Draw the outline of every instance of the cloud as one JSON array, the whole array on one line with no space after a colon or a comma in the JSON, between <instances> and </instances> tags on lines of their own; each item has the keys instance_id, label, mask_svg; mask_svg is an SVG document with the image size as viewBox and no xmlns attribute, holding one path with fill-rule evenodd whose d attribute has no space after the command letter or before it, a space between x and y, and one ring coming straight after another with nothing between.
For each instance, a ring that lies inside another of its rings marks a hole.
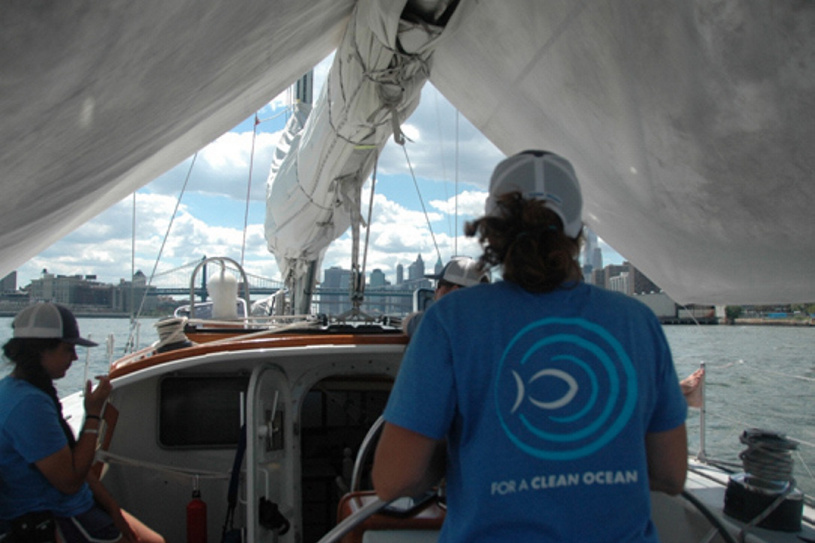
<instances>
[{"instance_id":1,"label":"cloud","mask_svg":"<svg viewBox=\"0 0 815 543\"><path fill-rule=\"evenodd\" d=\"M417 177L448 182L457 181L462 185L486 190L492 168L505 156L490 141L483 137L473 125L453 108L433 85L429 83L423 88L420 105L406 122L404 132L412 139L406 145L411 166ZM406 172L405 151L391 140L383 151L379 166L382 175L392 175Z\"/></svg>"},{"instance_id":2,"label":"cloud","mask_svg":"<svg viewBox=\"0 0 815 543\"><path fill-rule=\"evenodd\" d=\"M190 179L188 184L198 193L245 201L249 176L250 165L252 170L251 201L265 201L266 183L273 154L282 130L278 129L272 132L260 131L255 137L251 131L226 133L202 149L195 158L191 157L149 184L145 189L152 193L179 195L185 180ZM254 138L254 155L252 152Z\"/></svg>"},{"instance_id":3,"label":"cloud","mask_svg":"<svg viewBox=\"0 0 815 543\"><path fill-rule=\"evenodd\" d=\"M458 213L459 217L464 217L468 219L473 219L482 215L484 211L484 204L488 193L485 191L465 190L456 197L452 197L446 200L431 200L430 206L445 214L452 215Z\"/></svg>"}]
</instances>

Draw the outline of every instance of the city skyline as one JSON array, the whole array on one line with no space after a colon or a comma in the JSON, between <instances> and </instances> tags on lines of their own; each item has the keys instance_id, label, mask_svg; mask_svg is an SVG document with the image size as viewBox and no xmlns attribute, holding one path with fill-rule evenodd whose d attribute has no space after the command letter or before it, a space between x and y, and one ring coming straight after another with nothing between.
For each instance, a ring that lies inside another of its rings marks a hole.
<instances>
[{"instance_id":1,"label":"city skyline","mask_svg":"<svg viewBox=\"0 0 815 543\"><path fill-rule=\"evenodd\" d=\"M603 253L597 236L590 228L584 227L584 242L579 257L580 262L585 274L590 274L592 269L602 269L604 265ZM33 281L41 278L44 273L68 277L73 276L81 276L96 279L100 277L94 270L75 273L56 273L44 267L38 276L32 277L27 280L19 280L18 288ZM398 284L402 282L400 275L405 268L404 263L398 261L389 274L380 268L369 268L365 273L369 275L377 270L383 274L389 284ZM420 253L416 253L425 262L433 262L432 267L433 273L438 273L449 259L445 260L438 256L433 260L425 257ZM102 282L113 284L132 279L122 274L115 280L102 280ZM342 264L338 263L331 266L323 265L323 272L336 266L342 267ZM477 257L480 251L470 255L458 253L450 256L466 256ZM616 254L617 259L611 263L622 264L626 261ZM406 261L408 267L416 262L416 258ZM140 272L149 278L144 270L138 269L133 274ZM184 264L190 266L197 264L196 260ZM160 282L151 282L152 285L162 286ZM272 280L281 280L278 278L266 277ZM19 277L17 271L13 273Z\"/></svg>"},{"instance_id":2,"label":"city skyline","mask_svg":"<svg viewBox=\"0 0 815 543\"><path fill-rule=\"evenodd\" d=\"M137 284L141 287L155 287L161 289L162 285L148 284L148 278L142 270L136 270L132 278L119 278L118 281L110 282L103 281L95 273L77 274L54 274L43 268L40 277L35 278L24 284L18 281L16 270L0 280L0 291L7 293L30 288L34 285L40 285L45 282L61 279L75 281L80 280L99 285L118 286L129 284ZM429 280L426 276L440 273L446 262L439 258L432 265L419 254L405 267L402 263L398 263L391 278L380 268L365 270L366 286L395 286ZM585 282L593 282L593 271L613 269L615 274L632 266L627 262L617 265L602 266L602 257L596 257L592 263L585 260L586 254L596 254L596 237L587 229L587 242L581 253ZM351 269L338 265L322 268L322 273L316 284L335 288L348 286ZM183 280L176 279L170 288L186 287L189 283L186 271L178 268L176 276L183 275ZM184 269L191 269L198 264L198 260L187 264ZM259 279L277 282L277 279L257 276ZM403 277L405 268L407 269L407 278ZM336 278L343 277L342 281Z\"/></svg>"},{"instance_id":3,"label":"city skyline","mask_svg":"<svg viewBox=\"0 0 815 543\"><path fill-rule=\"evenodd\" d=\"M208 260L202 268L200 262L191 263L188 271L195 274L195 286L189 283L186 276L176 284L162 287L148 284L148 277L139 269L128 282L120 278L118 284L99 282L97 275L58 275L43 270L41 277L24 286L16 284L16 272L12 272L0 281L0 313L12 314L35 301L53 301L92 315L159 315L173 313L194 298L197 303L207 302L211 293L206 278L214 277L221 265L227 265L226 271L240 281L241 273L228 262ZM434 264L426 263L421 254L407 265L407 278L401 263L396 266L396 275L392 284L379 267L365 273L364 295L350 291L355 271L337 265L322 269L322 280L317 283L311 311L340 317L361 311L367 315L405 315L418 308L413 304L431 300L435 282L427 276L438 274L444 267L440 258ZM593 270L591 264L585 264L584 269L585 281L628 294L662 294L646 303L667 307L667 316L673 317L672 303L658 288L632 266L609 266L601 270ZM283 283L262 285L269 278L247 275L250 285L246 308L253 311L254 303L275 297ZM592 237L588 236L587 253L592 253ZM216 268L208 274L208 265Z\"/></svg>"}]
</instances>

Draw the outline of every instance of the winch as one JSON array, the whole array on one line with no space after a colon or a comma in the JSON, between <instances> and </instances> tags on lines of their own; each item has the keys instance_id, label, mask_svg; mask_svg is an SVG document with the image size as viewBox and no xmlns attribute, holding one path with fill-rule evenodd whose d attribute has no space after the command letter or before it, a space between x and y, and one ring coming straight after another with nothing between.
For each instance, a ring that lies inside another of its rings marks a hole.
<instances>
[{"instance_id":1,"label":"winch","mask_svg":"<svg viewBox=\"0 0 815 543\"><path fill-rule=\"evenodd\" d=\"M795 487L795 481L792 475L793 461L791 453L799 444L776 432L758 429L748 429L743 432L739 440L748 446L739 456L744 466L744 472L732 475L729 479L724 502L724 513L751 526L788 532L800 532L803 512L804 494Z\"/></svg>"}]
</instances>

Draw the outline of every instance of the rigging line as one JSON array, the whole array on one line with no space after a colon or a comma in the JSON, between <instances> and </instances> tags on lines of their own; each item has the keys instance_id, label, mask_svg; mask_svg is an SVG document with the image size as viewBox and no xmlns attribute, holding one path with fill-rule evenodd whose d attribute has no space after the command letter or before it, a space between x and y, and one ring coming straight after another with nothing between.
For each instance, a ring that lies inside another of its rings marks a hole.
<instances>
[{"instance_id":1,"label":"rigging line","mask_svg":"<svg viewBox=\"0 0 815 543\"><path fill-rule=\"evenodd\" d=\"M195 267L200 263L200 259L192 262L186 263L171 269L157 273L155 274L154 278L161 277L173 274L180 271ZM189 277L189 272L186 272L186 277Z\"/></svg>"},{"instance_id":2,"label":"rigging line","mask_svg":"<svg viewBox=\"0 0 815 543\"><path fill-rule=\"evenodd\" d=\"M815 378L804 375L799 375L751 366L749 366L751 375L758 377L765 376L774 376L783 377L792 380L811 382L815 382ZM729 362L712 366L708 363L708 367L714 367L718 369L728 369L741 362L745 362L742 360L734 362Z\"/></svg>"},{"instance_id":3,"label":"rigging line","mask_svg":"<svg viewBox=\"0 0 815 543\"><path fill-rule=\"evenodd\" d=\"M130 321L131 327L134 323L135 317L134 311L135 291L135 283L134 279L135 275L135 255L136 233L136 195L137 191L133 191L132 208L132 222L131 226L132 230L131 243L131 278L130 301Z\"/></svg>"},{"instance_id":4,"label":"rigging line","mask_svg":"<svg viewBox=\"0 0 815 543\"><path fill-rule=\"evenodd\" d=\"M815 481L815 475L810 469L805 460L801 454L800 451L795 451L795 454L803 467L809 476L809 478Z\"/></svg>"},{"instance_id":5,"label":"rigging line","mask_svg":"<svg viewBox=\"0 0 815 543\"><path fill-rule=\"evenodd\" d=\"M455 139L455 168L454 175L455 183L454 187L455 197L455 210L454 233L454 254L459 254L457 249L458 233L458 205L459 183L459 127L460 113L458 109L456 109L456 123L455 128L456 132Z\"/></svg>"},{"instance_id":6,"label":"rigging line","mask_svg":"<svg viewBox=\"0 0 815 543\"><path fill-rule=\"evenodd\" d=\"M293 104L285 107L277 113L269 117L261 119L258 119L256 112L255 116L256 122L260 124L273 120L283 115L289 114L292 109L293 111Z\"/></svg>"},{"instance_id":7,"label":"rigging line","mask_svg":"<svg viewBox=\"0 0 815 543\"><path fill-rule=\"evenodd\" d=\"M748 428L756 427L758 425L741 420L732 418L727 416L720 413L712 413L713 417L725 420L725 421L739 425L743 427ZM790 438L794 440L800 444L809 447L815 447L815 443L812 443L801 439L795 436L790 436Z\"/></svg>"},{"instance_id":8,"label":"rigging line","mask_svg":"<svg viewBox=\"0 0 815 543\"><path fill-rule=\"evenodd\" d=\"M365 243L363 251L363 259L361 273L362 278L360 290L364 294L365 284L364 280L367 261L367 256L371 227L371 221L377 175L378 159L378 150L375 150L374 168L372 173L370 194Z\"/></svg>"},{"instance_id":9,"label":"rigging line","mask_svg":"<svg viewBox=\"0 0 815 543\"><path fill-rule=\"evenodd\" d=\"M690 316L692 320L693 320L697 327L701 327L700 323L695 317L692 310L688 309L687 305L679 304Z\"/></svg>"},{"instance_id":10,"label":"rigging line","mask_svg":"<svg viewBox=\"0 0 815 543\"><path fill-rule=\"evenodd\" d=\"M198 152L196 152L193 157L180 193L163 239L149 278L148 278L137 314L137 318L141 315L148 292L156 273L157 268L164 248L167 242L173 223L175 219L188 183L190 179L193 168L197 158ZM125 349L126 353L128 348L133 348L133 336L136 326L131 326L130 334ZM191 299L189 303L195 303Z\"/></svg>"},{"instance_id":11,"label":"rigging line","mask_svg":"<svg viewBox=\"0 0 815 543\"><path fill-rule=\"evenodd\" d=\"M243 268L245 260L246 239L248 226L248 220L252 182L253 166L257 133L257 128L259 121L256 111L254 118L252 144L250 153L249 172L247 186L244 220L244 224L242 237L241 254L240 264Z\"/></svg>"},{"instance_id":12,"label":"rigging line","mask_svg":"<svg viewBox=\"0 0 815 543\"><path fill-rule=\"evenodd\" d=\"M448 188L446 166L445 140L443 128L442 117L439 105L439 94L434 92L434 100L439 140L439 160L441 167L441 178L443 182L445 199L449 199ZM448 214L446 218L448 231L454 231L455 225L451 227L449 223L451 217Z\"/></svg>"},{"instance_id":13,"label":"rigging line","mask_svg":"<svg viewBox=\"0 0 815 543\"><path fill-rule=\"evenodd\" d=\"M441 260L440 251L431 225L429 219L418 185L418 183L409 158L406 146L402 145L403 150L408 167L422 208L433 242L434 247L435 247L438 259Z\"/></svg>"},{"instance_id":14,"label":"rigging line","mask_svg":"<svg viewBox=\"0 0 815 543\"><path fill-rule=\"evenodd\" d=\"M815 382L815 378L809 377L802 375L795 375L766 369L750 368L756 372L754 373L762 374L762 373L776 376L780 376L795 380L801 380L811 382Z\"/></svg>"},{"instance_id":15,"label":"rigging line","mask_svg":"<svg viewBox=\"0 0 815 543\"><path fill-rule=\"evenodd\" d=\"M715 412L715 413L708 409L708 415L712 414L714 418L719 418L734 424L744 427L751 427L756 426L748 422L723 415L719 412Z\"/></svg>"}]
</instances>

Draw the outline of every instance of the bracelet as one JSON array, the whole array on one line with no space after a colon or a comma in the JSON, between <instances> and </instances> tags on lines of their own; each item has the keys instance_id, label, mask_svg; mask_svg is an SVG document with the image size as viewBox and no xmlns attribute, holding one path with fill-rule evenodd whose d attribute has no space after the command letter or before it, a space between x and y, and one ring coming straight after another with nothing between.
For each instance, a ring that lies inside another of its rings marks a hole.
<instances>
[{"instance_id":1,"label":"bracelet","mask_svg":"<svg viewBox=\"0 0 815 543\"><path fill-rule=\"evenodd\" d=\"M88 419L93 419L100 420L101 422L101 417L97 415L86 415L85 418Z\"/></svg>"},{"instance_id":2,"label":"bracelet","mask_svg":"<svg viewBox=\"0 0 815 543\"><path fill-rule=\"evenodd\" d=\"M90 429L86 428L81 432L84 434L94 434L98 435L99 431L98 429Z\"/></svg>"}]
</instances>

